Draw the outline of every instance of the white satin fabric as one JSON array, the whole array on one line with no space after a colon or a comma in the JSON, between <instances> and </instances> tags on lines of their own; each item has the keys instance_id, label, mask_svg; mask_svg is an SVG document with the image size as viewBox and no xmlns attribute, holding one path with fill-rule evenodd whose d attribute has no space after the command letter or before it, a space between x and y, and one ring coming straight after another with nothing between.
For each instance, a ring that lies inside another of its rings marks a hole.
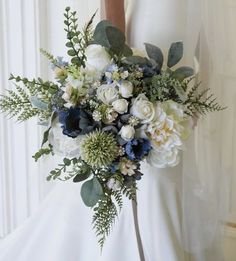
<instances>
[{"instance_id":1,"label":"white satin fabric","mask_svg":"<svg viewBox=\"0 0 236 261\"><path fill-rule=\"evenodd\" d=\"M125 208L123 209L111 235L107 240L102 253L101 252L91 224L92 213L91 209L87 208L83 203L80 196L80 185L74 183L67 182L58 184L54 190L49 194L37 212L20 227L3 241L0 245L0 261L95 261L118 261L122 260L127 261L139 261L138 251L135 236L134 225L132 215L132 208L130 202L125 202Z\"/></svg>"}]
</instances>

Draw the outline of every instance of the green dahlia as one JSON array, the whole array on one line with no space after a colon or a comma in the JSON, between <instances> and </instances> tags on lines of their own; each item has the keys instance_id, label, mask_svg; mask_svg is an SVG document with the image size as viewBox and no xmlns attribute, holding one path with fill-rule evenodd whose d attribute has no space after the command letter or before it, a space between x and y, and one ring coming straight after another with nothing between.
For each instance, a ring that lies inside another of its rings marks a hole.
<instances>
[{"instance_id":1,"label":"green dahlia","mask_svg":"<svg viewBox=\"0 0 236 261\"><path fill-rule=\"evenodd\" d=\"M106 166L112 163L118 155L118 148L117 143L113 135L110 133L105 132L101 131L95 131L95 132L88 134L81 144L81 157L85 162L93 167L101 167Z\"/></svg>"}]
</instances>

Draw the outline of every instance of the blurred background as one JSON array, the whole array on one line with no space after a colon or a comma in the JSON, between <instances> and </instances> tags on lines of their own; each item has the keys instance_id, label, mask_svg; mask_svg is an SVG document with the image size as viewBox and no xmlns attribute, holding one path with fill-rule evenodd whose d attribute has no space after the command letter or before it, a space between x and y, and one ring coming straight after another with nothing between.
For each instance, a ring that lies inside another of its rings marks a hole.
<instances>
[{"instance_id":1,"label":"blurred background","mask_svg":"<svg viewBox=\"0 0 236 261\"><path fill-rule=\"evenodd\" d=\"M100 0L0 0L0 93L4 94L6 89L11 89L12 85L8 81L9 74L20 75L30 78L37 76L47 79L52 77L47 61L39 52L40 47L47 50L55 55L66 57L65 38L63 19L63 13L66 5L79 12L79 26L83 26L90 17L100 6ZM37 119L24 123L17 123L12 120L8 120L0 114L0 239L3 238L21 224L38 206L41 201L55 185L44 180L50 170L55 166L57 159L48 160L44 159L36 164L31 156L40 148L42 128L36 125ZM225 250L228 261L236 261L236 68L236 34L235 30L236 18L236 0L223 0L221 9L225 34L220 40L224 41L224 64L219 76L221 84L221 101L228 106L227 111L222 113L221 122L222 132L221 139L221 161L224 169L230 174L229 181L229 195L228 222L225 226ZM100 20L100 11L97 12L95 23Z\"/></svg>"}]
</instances>

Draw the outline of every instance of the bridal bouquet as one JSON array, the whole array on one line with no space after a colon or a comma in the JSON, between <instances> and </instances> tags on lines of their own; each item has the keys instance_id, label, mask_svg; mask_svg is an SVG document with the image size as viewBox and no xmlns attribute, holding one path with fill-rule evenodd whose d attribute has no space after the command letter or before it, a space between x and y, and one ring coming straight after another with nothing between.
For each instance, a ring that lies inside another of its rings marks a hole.
<instances>
[{"instance_id":1,"label":"bridal bouquet","mask_svg":"<svg viewBox=\"0 0 236 261\"><path fill-rule=\"evenodd\" d=\"M56 153L64 156L63 163L49 173L48 180L54 179L66 180L73 179L74 182L84 182L81 187L81 196L86 206L93 208L94 214L92 221L101 246L110 232L116 217L122 205L122 195L135 200L137 184L143 175L140 170L140 163L145 160L151 165L158 168L175 167L179 162L179 155L184 146L184 141L188 138L193 126L193 117L197 114L205 114L212 111L218 111L223 109L207 91L200 91L195 79L193 69L185 66L175 68L183 55L183 46L182 42L173 43L170 47L166 64L164 61L163 54L159 47L145 43L146 53L133 51L126 43L124 34L109 22L104 20L97 24L95 30L91 29L94 15L82 31L78 29L76 13L66 8L64 21L67 38L68 55L72 58L66 62L60 56L56 58L45 50L40 50L49 60L55 77L55 81L45 81L40 78L30 80L19 76L10 75L10 80L15 81L15 90L9 90L6 96L0 96L0 109L11 117L15 117L20 121L25 121L37 115L40 124L47 126L40 150L33 156L36 161L42 156Z\"/></svg>"}]
</instances>

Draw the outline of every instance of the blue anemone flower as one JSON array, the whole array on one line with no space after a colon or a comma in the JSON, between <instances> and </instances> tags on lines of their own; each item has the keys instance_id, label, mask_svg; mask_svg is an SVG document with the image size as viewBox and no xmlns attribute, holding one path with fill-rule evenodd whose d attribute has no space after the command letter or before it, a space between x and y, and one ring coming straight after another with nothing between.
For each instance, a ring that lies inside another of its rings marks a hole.
<instances>
[{"instance_id":1,"label":"blue anemone flower","mask_svg":"<svg viewBox=\"0 0 236 261\"><path fill-rule=\"evenodd\" d=\"M70 109L64 110L58 112L59 116L59 122L62 124L63 134L73 138L75 138L79 135L85 134L90 132L96 128L96 124L93 120L91 116L80 108L75 108L71 107Z\"/></svg>"},{"instance_id":2,"label":"blue anemone flower","mask_svg":"<svg viewBox=\"0 0 236 261\"><path fill-rule=\"evenodd\" d=\"M125 150L127 155L129 159L134 160L142 160L142 158L148 154L151 149L151 144L149 140L147 139L134 139L130 141L125 145Z\"/></svg>"}]
</instances>

